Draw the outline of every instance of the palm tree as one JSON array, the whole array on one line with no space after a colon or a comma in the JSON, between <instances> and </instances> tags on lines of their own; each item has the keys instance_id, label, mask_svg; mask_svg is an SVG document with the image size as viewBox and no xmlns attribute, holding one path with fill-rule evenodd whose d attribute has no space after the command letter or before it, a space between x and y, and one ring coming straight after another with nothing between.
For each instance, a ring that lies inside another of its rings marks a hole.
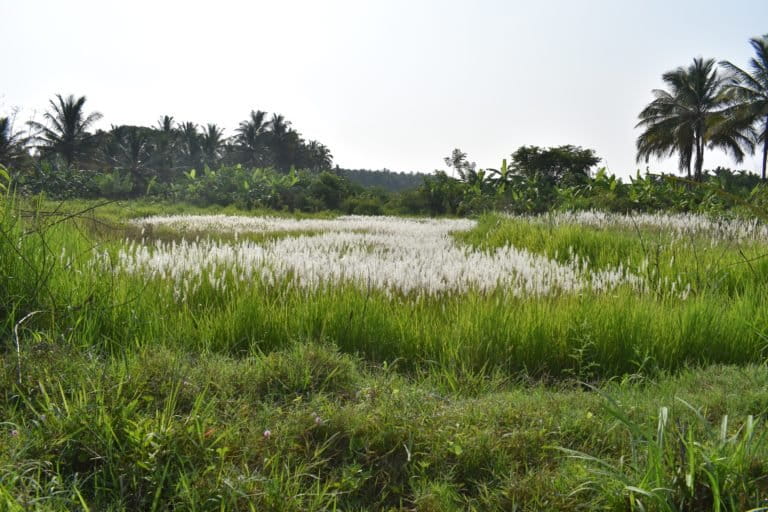
<instances>
[{"instance_id":1,"label":"palm tree","mask_svg":"<svg viewBox=\"0 0 768 512\"><path fill-rule=\"evenodd\" d=\"M122 169L129 173L134 184L140 189L146 185L148 175L152 174L151 161L153 150L149 135L150 129L143 127L122 125L111 128L109 140L102 151L104 161L113 168Z\"/></svg>"},{"instance_id":2,"label":"palm tree","mask_svg":"<svg viewBox=\"0 0 768 512\"><path fill-rule=\"evenodd\" d=\"M39 143L38 148L45 154L59 154L69 167L85 157L93 147L93 135L86 131L103 116L99 112L94 112L86 115L83 107L86 100L85 96L76 98L72 94L65 98L57 93L55 102L52 98L49 102L52 109L43 115L50 127L34 121L28 121L29 126L38 132L35 137Z\"/></svg>"},{"instance_id":3,"label":"palm tree","mask_svg":"<svg viewBox=\"0 0 768 512\"><path fill-rule=\"evenodd\" d=\"M468 183L476 181L477 178L476 163L468 161L466 153L462 152L459 148L455 148L449 157L444 157L444 162L449 168L453 168L456 172L459 180Z\"/></svg>"},{"instance_id":4,"label":"palm tree","mask_svg":"<svg viewBox=\"0 0 768 512\"><path fill-rule=\"evenodd\" d=\"M284 135L290 130L291 122L285 120L284 116L280 114L274 113L272 117L268 123L268 127L273 135L278 136Z\"/></svg>"},{"instance_id":5,"label":"palm tree","mask_svg":"<svg viewBox=\"0 0 768 512\"><path fill-rule=\"evenodd\" d=\"M744 161L744 148L751 149L750 130L727 114L725 101L722 91L723 80L718 76L715 61L710 59L695 58L692 64L685 68L681 67L662 75L663 81L669 86L669 90L653 90L655 98L639 115L640 121L636 126L645 130L637 139L637 160L677 155L680 170L686 170L690 178L692 162L697 180L701 180L705 147L718 147L733 155L737 162Z\"/></svg>"},{"instance_id":6,"label":"palm tree","mask_svg":"<svg viewBox=\"0 0 768 512\"><path fill-rule=\"evenodd\" d=\"M171 181L173 173L175 161L174 154L177 138L177 134L175 122L172 116L165 115L160 118L157 125L155 135L155 159L159 174L160 179L164 181Z\"/></svg>"},{"instance_id":7,"label":"palm tree","mask_svg":"<svg viewBox=\"0 0 768 512\"><path fill-rule=\"evenodd\" d=\"M164 115L158 120L157 129L159 131L162 133L172 133L175 128L175 122L173 116Z\"/></svg>"},{"instance_id":8,"label":"palm tree","mask_svg":"<svg viewBox=\"0 0 768 512\"><path fill-rule=\"evenodd\" d=\"M267 130L269 123L265 121L266 112L258 110L254 111L252 109L249 119L240 123L236 131L234 142L241 162L252 168L265 166L266 161L266 140Z\"/></svg>"},{"instance_id":9,"label":"palm tree","mask_svg":"<svg viewBox=\"0 0 768 512\"><path fill-rule=\"evenodd\" d=\"M321 143L313 140L306 145L305 150L308 162L308 167L316 171L331 169L333 162L333 157L329 148Z\"/></svg>"},{"instance_id":10,"label":"palm tree","mask_svg":"<svg viewBox=\"0 0 768 512\"><path fill-rule=\"evenodd\" d=\"M768 158L768 33L760 38L751 38L750 43L757 55L750 60L751 74L726 60L720 63L729 73L726 85L726 91L732 103L735 116L757 126L755 143L762 143L763 154L761 179L766 181L766 165Z\"/></svg>"},{"instance_id":11,"label":"palm tree","mask_svg":"<svg viewBox=\"0 0 768 512\"><path fill-rule=\"evenodd\" d=\"M184 165L190 168L198 168L202 167L202 158L201 138L195 123L190 122L186 122L179 125L180 151Z\"/></svg>"},{"instance_id":12,"label":"palm tree","mask_svg":"<svg viewBox=\"0 0 768 512\"><path fill-rule=\"evenodd\" d=\"M13 131L12 120L8 117L0 117L0 165L11 168L24 157L25 147L27 140L18 133Z\"/></svg>"},{"instance_id":13,"label":"palm tree","mask_svg":"<svg viewBox=\"0 0 768 512\"><path fill-rule=\"evenodd\" d=\"M201 139L201 145L202 153L205 165L211 168L213 168L217 166L219 162L224 143L223 133L223 129L218 127L216 124L208 123L203 133Z\"/></svg>"},{"instance_id":14,"label":"palm tree","mask_svg":"<svg viewBox=\"0 0 768 512\"><path fill-rule=\"evenodd\" d=\"M291 123L285 120L284 116L278 114L274 114L268 123L269 131L269 144L273 157L275 166L282 171L286 171L295 163L297 154L301 144L299 134L290 127Z\"/></svg>"}]
</instances>

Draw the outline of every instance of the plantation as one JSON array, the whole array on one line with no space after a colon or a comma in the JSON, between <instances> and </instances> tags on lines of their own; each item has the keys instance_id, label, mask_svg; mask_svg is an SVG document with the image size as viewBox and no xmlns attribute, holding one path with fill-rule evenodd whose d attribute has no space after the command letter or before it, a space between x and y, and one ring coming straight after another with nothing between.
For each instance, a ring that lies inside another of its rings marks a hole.
<instances>
[{"instance_id":1,"label":"plantation","mask_svg":"<svg viewBox=\"0 0 768 512\"><path fill-rule=\"evenodd\" d=\"M595 510L748 510L768 505L768 446L766 442L768 314L768 230L756 221L673 214L556 213L535 217L489 214L475 220L386 217L224 215L195 209L159 216L151 208L103 206L33 202L8 196L4 201L1 244L4 333L1 373L0 507L9 510L364 510L387 509L440 510Z\"/></svg>"}]
</instances>

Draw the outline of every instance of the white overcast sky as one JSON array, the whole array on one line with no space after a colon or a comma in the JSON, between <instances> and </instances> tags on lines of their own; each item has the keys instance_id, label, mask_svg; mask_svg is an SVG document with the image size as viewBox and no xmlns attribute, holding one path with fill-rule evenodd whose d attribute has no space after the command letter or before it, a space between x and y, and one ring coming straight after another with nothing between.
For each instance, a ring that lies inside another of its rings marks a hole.
<instances>
[{"instance_id":1,"label":"white overcast sky","mask_svg":"<svg viewBox=\"0 0 768 512\"><path fill-rule=\"evenodd\" d=\"M650 89L662 87L661 74L701 56L726 59L744 67L751 55L748 39L768 32L768 0L503 1L499 0L325 0L219 1L0 0L0 116L18 109L16 127L45 110L48 99L57 93L87 95L87 108L103 112L102 128L114 124L154 124L162 114L172 115L179 121L214 122L225 128L228 136L253 108L284 114L305 137L326 143L341 167L430 172L443 166L442 158L459 146L481 167L494 167L520 145L579 145L595 149L612 172L626 176L639 167L634 160L636 114L652 99ZM719 164L735 166L726 156L707 152L705 169ZM676 161L651 162L652 170L676 171ZM758 161L754 157L738 167L758 171Z\"/></svg>"}]
</instances>

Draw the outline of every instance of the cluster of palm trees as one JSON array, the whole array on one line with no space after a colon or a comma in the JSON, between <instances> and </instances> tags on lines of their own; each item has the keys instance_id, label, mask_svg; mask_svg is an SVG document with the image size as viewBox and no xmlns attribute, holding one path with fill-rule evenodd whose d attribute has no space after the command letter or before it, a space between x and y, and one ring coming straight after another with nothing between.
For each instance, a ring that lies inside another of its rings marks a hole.
<instances>
[{"instance_id":1,"label":"cluster of palm trees","mask_svg":"<svg viewBox=\"0 0 768 512\"><path fill-rule=\"evenodd\" d=\"M758 148L762 150L762 179L766 180L766 165L768 158L768 34L749 41L756 54L750 61L748 71L728 61L721 61L722 73L714 59L697 58L687 67L680 67L661 75L668 90L653 90L655 99L641 111L637 126L644 130L637 140L637 160L647 160L651 157L665 157L677 155L680 170L694 176L698 180L702 179L705 148L723 150L739 162Z\"/></svg>"},{"instance_id":2,"label":"cluster of palm trees","mask_svg":"<svg viewBox=\"0 0 768 512\"><path fill-rule=\"evenodd\" d=\"M286 172L292 167L315 170L331 169L333 156L327 147L316 141L305 141L282 115L274 114L268 119L266 112L256 110L236 128L234 136L226 138L222 128L210 123L202 127L192 122L177 123L172 116L162 116L155 127L120 125L106 131L100 130L92 132L93 125L103 117L97 112L86 113L85 107L86 97L56 95L50 102L42 122L28 121L31 135L26 137L12 130L10 118L0 118L0 164L17 168L32 148L39 160L58 160L68 168L97 169L117 169L126 171L137 183L155 177L162 181L170 181L188 169L240 164L249 167L270 167Z\"/></svg>"}]
</instances>

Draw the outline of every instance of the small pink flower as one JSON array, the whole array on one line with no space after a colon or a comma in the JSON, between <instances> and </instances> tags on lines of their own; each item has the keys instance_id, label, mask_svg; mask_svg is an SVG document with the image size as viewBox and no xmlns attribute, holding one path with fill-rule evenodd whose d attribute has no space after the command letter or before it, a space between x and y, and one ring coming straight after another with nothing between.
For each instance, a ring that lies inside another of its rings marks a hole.
<instances>
[{"instance_id":1,"label":"small pink flower","mask_svg":"<svg viewBox=\"0 0 768 512\"><path fill-rule=\"evenodd\" d=\"M14 429L10 431L10 436L13 437L18 437L19 435L19 434L18 430Z\"/></svg>"},{"instance_id":2,"label":"small pink flower","mask_svg":"<svg viewBox=\"0 0 768 512\"><path fill-rule=\"evenodd\" d=\"M270 439L271 435L271 431L268 429L263 432L263 437L266 439Z\"/></svg>"},{"instance_id":3,"label":"small pink flower","mask_svg":"<svg viewBox=\"0 0 768 512\"><path fill-rule=\"evenodd\" d=\"M316 425L322 425L323 421L319 416L315 416L314 421Z\"/></svg>"}]
</instances>

